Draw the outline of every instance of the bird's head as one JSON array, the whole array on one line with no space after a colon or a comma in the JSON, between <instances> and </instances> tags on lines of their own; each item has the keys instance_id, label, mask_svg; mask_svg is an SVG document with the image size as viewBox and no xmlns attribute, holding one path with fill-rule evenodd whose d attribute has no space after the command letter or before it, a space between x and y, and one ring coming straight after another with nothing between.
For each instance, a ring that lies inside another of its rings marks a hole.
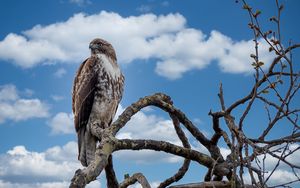
<instances>
[{"instance_id":1,"label":"bird's head","mask_svg":"<svg viewBox=\"0 0 300 188\"><path fill-rule=\"evenodd\" d=\"M116 61L117 60L115 51L112 45L108 42L102 39L98 38L96 38L90 42L89 47L91 51L92 54L96 54L100 53L104 54L113 59Z\"/></svg>"}]
</instances>

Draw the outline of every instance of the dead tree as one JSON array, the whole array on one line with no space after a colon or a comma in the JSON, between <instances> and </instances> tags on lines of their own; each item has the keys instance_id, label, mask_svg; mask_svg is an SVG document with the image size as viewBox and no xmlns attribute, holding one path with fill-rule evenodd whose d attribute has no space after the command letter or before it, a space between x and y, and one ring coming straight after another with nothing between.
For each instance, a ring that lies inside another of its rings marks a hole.
<instances>
[{"instance_id":1,"label":"dead tree","mask_svg":"<svg viewBox=\"0 0 300 188\"><path fill-rule=\"evenodd\" d=\"M164 152L182 157L185 159L180 169L171 177L162 182L158 187L161 188L166 187L182 178L188 170L190 161L195 161L208 169L203 183L173 186L177 187L269 187L269 181L272 176L281 165L285 165L294 176L294 180L286 182L280 185L274 185L270 187L287 187L294 183L299 183L300 165L289 159L300 150L300 146L299 107L299 90L300 86L299 77L299 65L294 64L293 51L300 47L300 44L296 44L291 41L286 44L282 41L281 32L281 14L284 7L276 0L277 11L276 16L271 17L270 21L274 23L277 29L264 31L260 25L259 18L261 11L254 10L243 0L239 2L249 14L250 21L249 26L253 33L254 38L255 54L249 54L253 60L254 76L254 83L251 90L243 97L230 104L226 104L225 95L221 83L218 95L221 109L208 112L214 132L210 139L204 135L189 119L185 113L175 107L170 97L164 94L159 93L141 98L126 109L110 127L103 129L99 127L92 130L94 135L98 135L100 142L96 152L95 160L86 168L77 170L71 182L70 187L82 187L97 178L104 168L109 168L107 172L107 186L111 188L126 187L138 181L145 188L151 187L143 174L137 173L131 176L128 175L122 183L118 183L112 166L107 167L113 153L120 150L142 150L147 149ZM168 113L172 121L177 134L182 143L182 147L165 141L149 140L117 139L116 135L136 113L148 106L154 106ZM265 116L268 121L259 125L250 125L244 121L249 117L249 112L255 110L261 106L265 109ZM259 48L259 42L262 38L268 44L270 53L275 53L275 58L267 68L260 59ZM208 150L209 154L202 153L191 148L189 141L185 135L183 128L190 132L193 137ZM246 126L256 126L261 131L259 137L251 138L248 133L244 131ZM270 137L272 129L281 126L290 133L274 138ZM219 143L220 139L224 140L231 153L225 158L221 155ZM271 157L277 162L271 170L266 168L266 160ZM244 181L247 173L250 178L248 182ZM237 108L241 109L237 112Z\"/></svg>"}]
</instances>

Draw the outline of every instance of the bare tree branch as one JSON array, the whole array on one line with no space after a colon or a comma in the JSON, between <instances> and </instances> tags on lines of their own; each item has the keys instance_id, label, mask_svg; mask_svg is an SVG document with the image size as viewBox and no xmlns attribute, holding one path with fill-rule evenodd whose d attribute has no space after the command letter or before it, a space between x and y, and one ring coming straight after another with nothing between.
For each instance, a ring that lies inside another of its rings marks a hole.
<instances>
[{"instance_id":1,"label":"bare tree branch","mask_svg":"<svg viewBox=\"0 0 300 188\"><path fill-rule=\"evenodd\" d=\"M132 185L136 183L137 182L139 182L141 184L142 188L151 188L151 187L144 175L140 173L135 173L137 174L134 174L130 177L125 178L125 179L119 186L119 188L126 188L130 185Z\"/></svg>"}]
</instances>

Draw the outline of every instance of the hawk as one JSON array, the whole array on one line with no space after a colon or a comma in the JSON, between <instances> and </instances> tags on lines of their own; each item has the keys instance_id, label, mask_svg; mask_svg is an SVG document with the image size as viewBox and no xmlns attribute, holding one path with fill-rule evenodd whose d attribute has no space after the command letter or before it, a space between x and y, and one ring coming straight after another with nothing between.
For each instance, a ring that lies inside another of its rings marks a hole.
<instances>
[{"instance_id":1,"label":"hawk","mask_svg":"<svg viewBox=\"0 0 300 188\"><path fill-rule=\"evenodd\" d=\"M74 116L74 123L78 138L78 152L79 150L78 158L83 166L88 166L94 158L96 146L98 140L96 136L91 133L91 126L100 126L104 128L108 127L111 123L115 115L119 103L122 97L123 92L124 78L118 65L115 51L111 44L102 39L96 38L90 42L89 47L91 51L91 56L84 61L80 66L77 72L74 80L72 96L72 108Z\"/></svg>"}]
</instances>

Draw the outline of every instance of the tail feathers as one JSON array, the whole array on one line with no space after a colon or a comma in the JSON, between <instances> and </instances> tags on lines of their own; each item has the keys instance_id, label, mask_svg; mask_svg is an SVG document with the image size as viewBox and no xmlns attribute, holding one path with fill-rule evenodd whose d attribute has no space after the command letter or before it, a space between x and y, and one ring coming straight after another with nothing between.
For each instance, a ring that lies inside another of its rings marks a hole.
<instances>
[{"instance_id":1,"label":"tail feathers","mask_svg":"<svg viewBox=\"0 0 300 188\"><path fill-rule=\"evenodd\" d=\"M81 163L83 166L87 166L86 157L86 153L85 138L85 134L86 130L85 128L81 128L80 130L79 128L77 135L78 133L78 159Z\"/></svg>"},{"instance_id":2,"label":"tail feathers","mask_svg":"<svg viewBox=\"0 0 300 188\"><path fill-rule=\"evenodd\" d=\"M93 160L94 160L95 156L97 140L98 139L94 136L88 131L86 131L85 136L85 144L86 158L86 162L88 166Z\"/></svg>"},{"instance_id":3,"label":"tail feathers","mask_svg":"<svg viewBox=\"0 0 300 188\"><path fill-rule=\"evenodd\" d=\"M81 163L83 166L87 166L94 160L96 148L97 139L87 130L84 128L83 128L78 131L78 144L79 154L78 159Z\"/></svg>"}]
</instances>

